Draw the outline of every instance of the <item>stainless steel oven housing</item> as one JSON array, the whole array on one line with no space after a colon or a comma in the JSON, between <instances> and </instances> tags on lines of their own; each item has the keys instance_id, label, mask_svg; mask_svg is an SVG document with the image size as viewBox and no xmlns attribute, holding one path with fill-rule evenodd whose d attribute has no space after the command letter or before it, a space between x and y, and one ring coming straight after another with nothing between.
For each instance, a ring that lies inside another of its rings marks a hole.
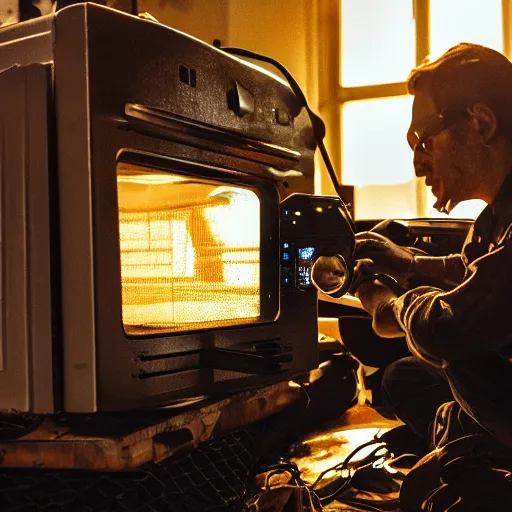
<instances>
[{"instance_id":1,"label":"stainless steel oven housing","mask_svg":"<svg viewBox=\"0 0 512 512\"><path fill-rule=\"evenodd\" d=\"M3 122L17 128L22 144L9 145L12 129L3 132L3 162L14 162L13 167L0 171L8 184L15 167L22 173L16 185L22 207L9 202L11 187L2 189L6 250L3 311L2 353L4 365L0 371L0 408L43 413L130 409L165 405L172 401L267 383L297 374L314 366L316 359L316 292L298 293L292 307L279 303L278 201L292 192L312 192L315 144L307 114L285 83L269 73L170 28L92 4L80 4L64 9L55 15L0 30L0 87L8 87L17 101L1 100ZM201 165L225 180L250 182L267 197L266 262L266 280L275 281L274 306L279 313L274 322L173 336L127 340L121 326L115 165L119 157L173 167ZM225 350L260 357L255 342L283 353L279 376L271 372L235 371L236 361L215 359ZM155 378L138 378L152 372ZM9 238L17 228L19 238ZM16 261L20 249L24 258Z\"/></svg>"}]
</instances>

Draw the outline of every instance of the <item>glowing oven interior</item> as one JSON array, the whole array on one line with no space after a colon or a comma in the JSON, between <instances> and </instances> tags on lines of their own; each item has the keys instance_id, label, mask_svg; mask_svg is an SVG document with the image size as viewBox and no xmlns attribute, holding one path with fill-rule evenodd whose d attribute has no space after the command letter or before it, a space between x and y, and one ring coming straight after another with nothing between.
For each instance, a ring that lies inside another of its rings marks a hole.
<instances>
[{"instance_id":1,"label":"glowing oven interior","mask_svg":"<svg viewBox=\"0 0 512 512\"><path fill-rule=\"evenodd\" d=\"M172 332L227 326L258 320L260 316L260 199L253 190L239 186L231 186L194 176L185 176L125 163L118 163L117 171L122 301L122 320L127 334L138 335L161 331Z\"/></svg>"}]
</instances>

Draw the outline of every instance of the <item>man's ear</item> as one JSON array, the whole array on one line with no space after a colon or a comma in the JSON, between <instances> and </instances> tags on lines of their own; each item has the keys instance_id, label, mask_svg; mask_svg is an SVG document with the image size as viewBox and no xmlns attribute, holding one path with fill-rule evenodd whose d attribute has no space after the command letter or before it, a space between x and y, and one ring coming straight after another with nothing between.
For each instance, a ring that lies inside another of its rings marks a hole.
<instances>
[{"instance_id":1,"label":"man's ear","mask_svg":"<svg viewBox=\"0 0 512 512\"><path fill-rule=\"evenodd\" d=\"M489 142L495 135L497 128L497 120L494 111L486 105L478 102L468 109L476 124L479 133L484 143Z\"/></svg>"}]
</instances>

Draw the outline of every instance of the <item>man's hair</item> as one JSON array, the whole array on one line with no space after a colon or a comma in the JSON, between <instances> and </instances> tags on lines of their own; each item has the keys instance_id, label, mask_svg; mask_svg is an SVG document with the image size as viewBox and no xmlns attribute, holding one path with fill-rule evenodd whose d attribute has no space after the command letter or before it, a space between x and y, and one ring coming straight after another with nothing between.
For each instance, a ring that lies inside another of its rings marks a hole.
<instances>
[{"instance_id":1,"label":"man's hair","mask_svg":"<svg viewBox=\"0 0 512 512\"><path fill-rule=\"evenodd\" d=\"M497 132L512 140L512 63L502 54L492 49L479 45L468 43L460 43L447 51L435 61L425 63L412 70L407 81L407 86L409 94L415 94L418 89L425 89L431 94L438 111L447 109L466 108L478 103L484 104L492 109L497 119Z\"/></svg>"}]
</instances>

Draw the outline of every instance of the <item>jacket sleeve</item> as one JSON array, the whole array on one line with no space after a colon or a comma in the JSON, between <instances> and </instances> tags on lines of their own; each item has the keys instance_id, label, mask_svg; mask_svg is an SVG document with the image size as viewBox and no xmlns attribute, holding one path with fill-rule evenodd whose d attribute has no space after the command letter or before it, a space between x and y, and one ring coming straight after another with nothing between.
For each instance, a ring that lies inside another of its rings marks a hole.
<instances>
[{"instance_id":1,"label":"jacket sleeve","mask_svg":"<svg viewBox=\"0 0 512 512\"><path fill-rule=\"evenodd\" d=\"M474 356L485 351L494 350L512 342L512 305L510 299L512 284L512 241L508 240L504 245L474 261L469 268L470 276L454 289L448 292L432 287L419 287L408 292L396 300L394 307L395 314L400 325L406 334L409 347L414 354L431 363L437 365Z\"/></svg>"},{"instance_id":2,"label":"jacket sleeve","mask_svg":"<svg viewBox=\"0 0 512 512\"><path fill-rule=\"evenodd\" d=\"M461 283L465 274L465 266L462 259L461 254L453 254L451 255L442 257L436 256L428 256L416 255L414 261L411 274L410 283L414 287L426 285L434 287L438 287L444 290L451 289Z\"/></svg>"}]
</instances>

